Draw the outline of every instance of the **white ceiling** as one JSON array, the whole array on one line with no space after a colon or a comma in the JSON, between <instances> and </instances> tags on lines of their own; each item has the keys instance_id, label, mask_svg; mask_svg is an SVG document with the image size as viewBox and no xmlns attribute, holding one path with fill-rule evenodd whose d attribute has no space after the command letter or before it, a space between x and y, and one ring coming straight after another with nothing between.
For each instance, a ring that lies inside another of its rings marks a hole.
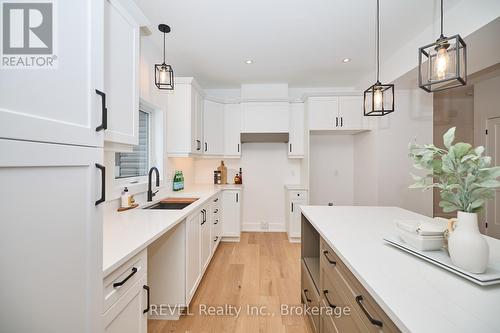
<instances>
[{"instance_id":1,"label":"white ceiling","mask_svg":"<svg viewBox=\"0 0 500 333\"><path fill-rule=\"evenodd\" d=\"M374 36L376 0L210 0L135 0L152 23L152 38L161 47L163 39L156 27L160 23L171 25L172 31L167 37L167 62L172 64L177 76L194 76L205 88L221 88L238 87L242 83L288 82L291 87L338 86L345 87L354 86L361 78L374 69L375 45ZM438 0L381 0L381 56L386 57L434 21L438 14L439 4ZM451 8L461 0L445 0L445 8ZM342 64L342 58L353 58L350 63ZM251 58L255 63L249 66L243 62ZM160 62L161 52L157 55Z\"/></svg>"}]
</instances>

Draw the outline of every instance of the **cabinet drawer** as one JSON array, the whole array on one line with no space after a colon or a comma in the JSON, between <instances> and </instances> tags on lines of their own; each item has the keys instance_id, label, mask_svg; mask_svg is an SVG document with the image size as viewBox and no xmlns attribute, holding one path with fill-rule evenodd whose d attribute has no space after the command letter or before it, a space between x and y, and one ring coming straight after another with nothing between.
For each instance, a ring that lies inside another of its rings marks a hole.
<instances>
[{"instance_id":1,"label":"cabinet drawer","mask_svg":"<svg viewBox=\"0 0 500 333\"><path fill-rule=\"evenodd\" d=\"M333 276L326 274L327 270L323 267L321 270L320 280L321 288L321 304L325 309L329 308L332 313L331 315L325 311L322 316L330 320L334 328L333 332L347 332L352 333L369 331L364 322L360 314L355 308L346 286L337 276ZM321 331L324 332L331 332L329 331Z\"/></svg>"},{"instance_id":2,"label":"cabinet drawer","mask_svg":"<svg viewBox=\"0 0 500 333\"><path fill-rule=\"evenodd\" d=\"M290 200L295 200L302 199L307 200L307 191L293 190L294 191L289 191L289 196Z\"/></svg>"},{"instance_id":3,"label":"cabinet drawer","mask_svg":"<svg viewBox=\"0 0 500 333\"><path fill-rule=\"evenodd\" d=\"M105 312L143 276L147 273L147 249L138 254L104 278L103 289L103 311Z\"/></svg>"},{"instance_id":4,"label":"cabinet drawer","mask_svg":"<svg viewBox=\"0 0 500 333\"><path fill-rule=\"evenodd\" d=\"M320 267L321 271L321 281L320 285L324 288L324 283L328 283L328 281L332 281L337 290L349 303L352 309L353 317L359 317L366 327L365 331L374 332L400 332L398 328L380 307L342 261L322 238L320 243L321 253Z\"/></svg>"},{"instance_id":5,"label":"cabinet drawer","mask_svg":"<svg viewBox=\"0 0 500 333\"><path fill-rule=\"evenodd\" d=\"M308 307L319 307L320 297L315 286L311 277L308 270L303 261L301 263L301 298L303 303ZM309 318L313 328L315 332L319 332L319 315L311 315Z\"/></svg>"}]
</instances>

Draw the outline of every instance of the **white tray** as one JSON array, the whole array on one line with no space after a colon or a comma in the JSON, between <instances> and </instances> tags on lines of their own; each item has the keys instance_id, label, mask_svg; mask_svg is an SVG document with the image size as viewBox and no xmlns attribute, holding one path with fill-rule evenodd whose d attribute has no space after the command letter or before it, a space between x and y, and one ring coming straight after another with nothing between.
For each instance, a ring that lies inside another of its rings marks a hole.
<instances>
[{"instance_id":1,"label":"white tray","mask_svg":"<svg viewBox=\"0 0 500 333\"><path fill-rule=\"evenodd\" d=\"M479 274L470 273L459 268L451 263L451 260L448 255L444 250L432 251L421 251L412 247L401 240L396 236L392 236L390 237L385 237L384 240L391 245L413 255L414 255L429 262L477 284L483 286L500 284L500 262L490 263L485 273Z\"/></svg>"}]
</instances>

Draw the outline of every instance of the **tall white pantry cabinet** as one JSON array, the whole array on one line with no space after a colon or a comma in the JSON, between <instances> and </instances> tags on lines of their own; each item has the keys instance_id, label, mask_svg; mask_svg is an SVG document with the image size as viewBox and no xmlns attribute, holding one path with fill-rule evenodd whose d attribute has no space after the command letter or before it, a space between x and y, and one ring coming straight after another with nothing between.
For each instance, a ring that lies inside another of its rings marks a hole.
<instances>
[{"instance_id":1,"label":"tall white pantry cabinet","mask_svg":"<svg viewBox=\"0 0 500 333\"><path fill-rule=\"evenodd\" d=\"M103 151L108 115L114 116L106 103L104 42L105 30L113 25L105 25L107 15L116 8L125 13L136 5L130 0L73 0L69 1L57 1L53 14L56 29L58 66L53 69L0 69L0 262L4 268L0 282L0 332L96 333L104 331L103 321L102 220L101 204L105 199L105 176L107 171L103 165ZM122 143L133 143L133 129Z\"/></svg>"}]
</instances>

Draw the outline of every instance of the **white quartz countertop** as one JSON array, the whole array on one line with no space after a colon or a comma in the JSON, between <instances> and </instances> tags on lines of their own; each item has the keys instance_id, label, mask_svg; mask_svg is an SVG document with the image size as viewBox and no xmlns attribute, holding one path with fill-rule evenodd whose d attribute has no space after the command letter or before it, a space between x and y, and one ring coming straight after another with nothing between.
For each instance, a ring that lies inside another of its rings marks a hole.
<instances>
[{"instance_id":1,"label":"white quartz countertop","mask_svg":"<svg viewBox=\"0 0 500 333\"><path fill-rule=\"evenodd\" d=\"M404 332L424 333L467 332L500 332L500 285L485 287L479 286L447 271L389 245L382 240L386 236L396 234L394 219L412 219L433 220L427 217L397 207L301 206L303 214L338 255L396 324ZM490 261L500 262L500 241L487 237L490 248Z\"/></svg>"},{"instance_id":2,"label":"white quartz countertop","mask_svg":"<svg viewBox=\"0 0 500 333\"><path fill-rule=\"evenodd\" d=\"M195 186L181 192L161 191L154 197L155 201L140 204L137 208L117 213L116 209L111 209L105 210L103 224L103 273L104 277L110 273L142 250L182 221L205 203L218 192L225 189L241 189L241 185L204 185L200 186ZM142 209L142 207L148 206L167 197L194 197L199 198L197 201L181 210L152 210Z\"/></svg>"}]
</instances>

